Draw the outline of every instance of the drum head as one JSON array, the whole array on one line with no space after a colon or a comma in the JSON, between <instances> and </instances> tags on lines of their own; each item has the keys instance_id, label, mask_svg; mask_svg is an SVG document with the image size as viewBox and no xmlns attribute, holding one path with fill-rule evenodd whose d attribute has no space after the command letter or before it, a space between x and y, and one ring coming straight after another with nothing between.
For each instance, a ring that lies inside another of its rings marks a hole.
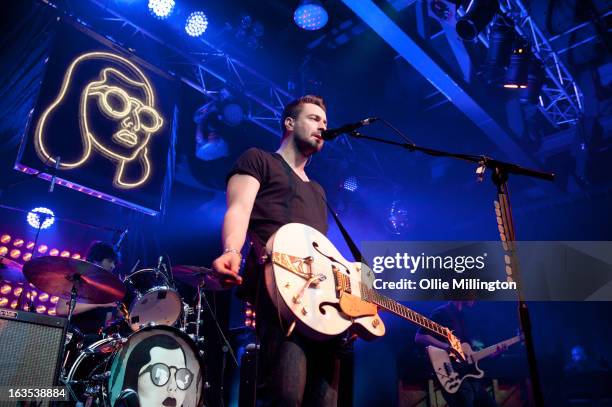
<instances>
[{"instance_id":1,"label":"drum head","mask_svg":"<svg viewBox=\"0 0 612 407\"><path fill-rule=\"evenodd\" d=\"M137 392L141 406L155 406L170 405L178 407L201 407L204 402L203 385L204 365L193 342L187 335L172 327L157 326L144 328L130 336L122 348L113 359L108 387L108 396L112 407L122 391L129 388Z\"/></svg>"},{"instance_id":2,"label":"drum head","mask_svg":"<svg viewBox=\"0 0 612 407\"><path fill-rule=\"evenodd\" d=\"M135 331L148 324L165 325L169 326L174 325L180 316L182 309L182 302L181 298L177 292L167 287L155 287L147 292L139 298L133 301L130 307L130 328Z\"/></svg>"}]
</instances>

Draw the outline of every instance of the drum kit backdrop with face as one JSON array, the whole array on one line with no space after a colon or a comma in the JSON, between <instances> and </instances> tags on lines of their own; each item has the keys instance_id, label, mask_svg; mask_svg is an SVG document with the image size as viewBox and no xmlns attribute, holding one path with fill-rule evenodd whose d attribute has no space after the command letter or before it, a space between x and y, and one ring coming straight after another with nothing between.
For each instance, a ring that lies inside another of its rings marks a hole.
<instances>
[{"instance_id":1,"label":"drum kit backdrop with face","mask_svg":"<svg viewBox=\"0 0 612 407\"><path fill-rule=\"evenodd\" d=\"M209 269L195 266L176 266L170 271L162 267L138 270L122 279L101 267L82 260L47 256L33 259L22 266L1 257L0 280L29 282L40 290L69 301L68 318L70 322L76 304L105 304L123 301L128 291L132 297L124 319L130 331L103 335L87 347L80 341L81 335L74 335L79 329L69 328L71 340L66 341L67 348L70 343L79 342L77 346L66 350L60 381L66 385L74 400L93 406L133 405L134 398L139 400L140 406L171 406L198 407L204 405L204 364L199 345L204 341L200 334L202 290L219 290L223 286L214 278ZM175 279L198 290L193 308L186 303L175 286ZM188 322L187 314L195 315L195 322ZM72 352L73 358L66 356Z\"/></svg>"}]
</instances>

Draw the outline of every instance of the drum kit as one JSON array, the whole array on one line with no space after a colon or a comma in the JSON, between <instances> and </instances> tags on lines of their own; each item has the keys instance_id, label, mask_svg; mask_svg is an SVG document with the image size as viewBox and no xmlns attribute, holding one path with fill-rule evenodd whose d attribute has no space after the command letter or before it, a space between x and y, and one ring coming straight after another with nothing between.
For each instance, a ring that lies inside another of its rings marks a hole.
<instances>
[{"instance_id":1,"label":"drum kit","mask_svg":"<svg viewBox=\"0 0 612 407\"><path fill-rule=\"evenodd\" d=\"M169 271L164 267L151 268L134 271L122 279L99 266L82 260L67 258L46 256L33 259L22 266L6 258L0 258L0 280L28 283L49 294L64 299L68 305L68 330L60 381L64 383L75 401L92 406L131 405L128 400L136 395L140 400L140 405L166 405L198 407L204 405L204 368L201 330L202 298L205 290L221 290L223 286L208 268L193 266L175 266ZM131 297L127 308L113 325L124 327L114 332L105 329L95 342L87 344L76 327L70 325L76 304L118 304ZM192 306L188 304L177 288L175 280L198 291Z\"/></svg>"}]
</instances>

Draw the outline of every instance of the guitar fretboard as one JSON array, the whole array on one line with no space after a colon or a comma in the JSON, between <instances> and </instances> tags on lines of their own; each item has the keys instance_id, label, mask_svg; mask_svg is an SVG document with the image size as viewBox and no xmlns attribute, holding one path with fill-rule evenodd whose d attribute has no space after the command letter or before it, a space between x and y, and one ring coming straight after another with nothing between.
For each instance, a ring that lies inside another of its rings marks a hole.
<instances>
[{"instance_id":1,"label":"guitar fretboard","mask_svg":"<svg viewBox=\"0 0 612 407\"><path fill-rule=\"evenodd\" d=\"M401 304L389 298L382 295L375 290L368 287L362 283L360 283L361 298L373 303L426 329L444 337L447 337L447 329L439 324Z\"/></svg>"}]
</instances>

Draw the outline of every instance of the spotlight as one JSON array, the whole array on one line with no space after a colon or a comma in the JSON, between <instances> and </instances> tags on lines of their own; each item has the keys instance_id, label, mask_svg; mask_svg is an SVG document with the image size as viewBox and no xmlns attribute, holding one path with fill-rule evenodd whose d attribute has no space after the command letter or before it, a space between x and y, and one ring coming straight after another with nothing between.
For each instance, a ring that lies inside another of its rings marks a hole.
<instances>
[{"instance_id":1,"label":"spotlight","mask_svg":"<svg viewBox=\"0 0 612 407\"><path fill-rule=\"evenodd\" d=\"M148 7L150 11L153 16L159 19L166 19L172 12L174 8L175 4L175 0L149 0Z\"/></svg>"},{"instance_id":2,"label":"spotlight","mask_svg":"<svg viewBox=\"0 0 612 407\"><path fill-rule=\"evenodd\" d=\"M491 21L495 15L499 7L498 0L471 0L466 8L466 12L464 16L459 19L456 24L456 32L461 38L467 41L473 41L478 35Z\"/></svg>"},{"instance_id":3,"label":"spotlight","mask_svg":"<svg viewBox=\"0 0 612 407\"><path fill-rule=\"evenodd\" d=\"M5 307L8 303L8 298L3 297L1 298L0 299L0 307Z\"/></svg>"},{"instance_id":4,"label":"spotlight","mask_svg":"<svg viewBox=\"0 0 612 407\"><path fill-rule=\"evenodd\" d=\"M409 226L409 221L408 210L400 200L394 200L392 203L388 213L386 228L393 234L396 235L401 235L405 234L408 230Z\"/></svg>"},{"instance_id":5,"label":"spotlight","mask_svg":"<svg viewBox=\"0 0 612 407\"><path fill-rule=\"evenodd\" d=\"M22 239L15 239L13 243L13 244L15 247L19 247L23 246L24 242L24 240Z\"/></svg>"},{"instance_id":6,"label":"spotlight","mask_svg":"<svg viewBox=\"0 0 612 407\"><path fill-rule=\"evenodd\" d=\"M354 176L348 176L343 183L342 187L347 191L353 192L357 190L358 188L358 182L356 177Z\"/></svg>"},{"instance_id":7,"label":"spotlight","mask_svg":"<svg viewBox=\"0 0 612 407\"><path fill-rule=\"evenodd\" d=\"M24 261L28 261L31 260L32 254L30 253L25 253L22 258Z\"/></svg>"},{"instance_id":8,"label":"spotlight","mask_svg":"<svg viewBox=\"0 0 612 407\"><path fill-rule=\"evenodd\" d=\"M78 253L73 253L75 254L72 254L71 258L76 259L80 259L81 257L82 256Z\"/></svg>"},{"instance_id":9,"label":"spotlight","mask_svg":"<svg viewBox=\"0 0 612 407\"><path fill-rule=\"evenodd\" d=\"M70 252L68 251L62 251L60 255L60 257L62 257L66 258L70 257Z\"/></svg>"},{"instance_id":10,"label":"spotlight","mask_svg":"<svg viewBox=\"0 0 612 407\"><path fill-rule=\"evenodd\" d=\"M0 243L4 243L5 244L10 242L11 240L11 236L7 234L0 236Z\"/></svg>"},{"instance_id":11,"label":"spotlight","mask_svg":"<svg viewBox=\"0 0 612 407\"><path fill-rule=\"evenodd\" d=\"M507 24L499 17L492 26L489 38L489 48L487 53L486 62L489 65L500 67L504 67L508 65L510 55L512 51L512 47L515 39L515 31L513 26Z\"/></svg>"},{"instance_id":12,"label":"spotlight","mask_svg":"<svg viewBox=\"0 0 612 407\"><path fill-rule=\"evenodd\" d=\"M11 258L15 259L19 257L21 255L21 251L18 249L12 249L9 254Z\"/></svg>"},{"instance_id":13,"label":"spotlight","mask_svg":"<svg viewBox=\"0 0 612 407\"><path fill-rule=\"evenodd\" d=\"M43 254L47 252L48 248L48 246L44 244L40 244L42 245L39 245L37 251L39 252L37 253Z\"/></svg>"},{"instance_id":14,"label":"spotlight","mask_svg":"<svg viewBox=\"0 0 612 407\"><path fill-rule=\"evenodd\" d=\"M8 284L4 284L0 289L0 293L4 295L8 294L12 291L12 287Z\"/></svg>"},{"instance_id":15,"label":"spotlight","mask_svg":"<svg viewBox=\"0 0 612 407\"><path fill-rule=\"evenodd\" d=\"M3 256L7 254L8 250L8 248L4 246L0 246L0 256Z\"/></svg>"},{"instance_id":16,"label":"spotlight","mask_svg":"<svg viewBox=\"0 0 612 407\"><path fill-rule=\"evenodd\" d=\"M59 254L59 250L54 248L55 249L51 249L49 253L50 256L58 256Z\"/></svg>"},{"instance_id":17,"label":"spotlight","mask_svg":"<svg viewBox=\"0 0 612 407\"><path fill-rule=\"evenodd\" d=\"M527 89L521 89L519 96L519 102L526 104L533 104L537 103L544 80L544 70L541 61L534 57L532 57L529 62L527 80Z\"/></svg>"},{"instance_id":18,"label":"spotlight","mask_svg":"<svg viewBox=\"0 0 612 407\"><path fill-rule=\"evenodd\" d=\"M36 229L46 229L52 226L55 220L53 210L43 207L38 207L33 209L28 213L27 218L29 225Z\"/></svg>"},{"instance_id":19,"label":"spotlight","mask_svg":"<svg viewBox=\"0 0 612 407\"><path fill-rule=\"evenodd\" d=\"M506 79L505 77L504 87L511 89L526 88L527 84L529 64L531 53L528 45L525 41L521 39L515 45L510 58L510 64L506 73Z\"/></svg>"},{"instance_id":20,"label":"spotlight","mask_svg":"<svg viewBox=\"0 0 612 407\"><path fill-rule=\"evenodd\" d=\"M208 21L206 15L201 11L195 11L188 16L186 21L185 30L187 34L193 37L198 37L202 35L206 30L208 25Z\"/></svg>"},{"instance_id":21,"label":"spotlight","mask_svg":"<svg viewBox=\"0 0 612 407\"><path fill-rule=\"evenodd\" d=\"M325 26L328 20L328 15L326 10L318 0L302 0L294 13L294 20L297 26L305 30L312 31L320 29Z\"/></svg>"}]
</instances>

